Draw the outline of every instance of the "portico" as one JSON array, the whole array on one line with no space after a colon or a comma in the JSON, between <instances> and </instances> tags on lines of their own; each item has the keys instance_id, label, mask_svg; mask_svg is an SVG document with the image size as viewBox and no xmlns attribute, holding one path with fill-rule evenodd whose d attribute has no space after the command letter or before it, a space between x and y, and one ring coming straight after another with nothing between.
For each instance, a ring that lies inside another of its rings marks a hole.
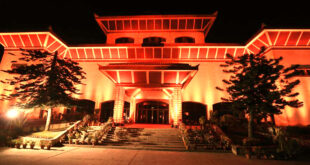
<instances>
[{"instance_id":1,"label":"portico","mask_svg":"<svg viewBox=\"0 0 310 165\"><path fill-rule=\"evenodd\" d=\"M178 121L182 120L182 91L196 74L198 70L198 66L193 66L186 64L174 63L176 64L143 64L135 63L137 64L116 63L103 66L99 65L99 70L115 84L115 97L113 118L116 123L124 123L124 114L123 109L125 100L130 101L130 110L128 119L134 122L160 124L178 124ZM139 110L137 113L137 105L139 102L144 104L139 106Z\"/></svg>"}]
</instances>

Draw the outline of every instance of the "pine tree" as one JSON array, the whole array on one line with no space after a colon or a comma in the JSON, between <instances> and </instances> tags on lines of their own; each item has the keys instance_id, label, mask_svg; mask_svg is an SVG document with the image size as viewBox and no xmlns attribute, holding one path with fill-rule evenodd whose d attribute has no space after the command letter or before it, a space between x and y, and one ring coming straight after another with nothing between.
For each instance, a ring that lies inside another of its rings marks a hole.
<instances>
[{"instance_id":1,"label":"pine tree","mask_svg":"<svg viewBox=\"0 0 310 165\"><path fill-rule=\"evenodd\" d=\"M281 114L281 110L288 106L297 108L302 106L302 102L295 98L300 93L292 91L300 82L298 79L292 78L298 74L297 65L293 65L289 67L285 67L279 63L283 59L281 58L267 59L264 53L264 47L260 52L256 54L247 54L234 58L230 55L226 56L231 60L224 62L226 63L220 66L226 69L222 69L224 73L232 74L228 80L224 79L225 89L217 87L217 89L224 91L228 93L228 97L222 99L223 101L232 103L233 109L237 109L245 112L249 116L248 123L248 138L253 138L253 127L254 119L260 120L262 118L266 118L267 116L271 116L274 123L273 114Z\"/></svg>"},{"instance_id":2,"label":"pine tree","mask_svg":"<svg viewBox=\"0 0 310 165\"><path fill-rule=\"evenodd\" d=\"M27 63L27 65L19 65L9 70L4 70L2 71L10 74L14 77L1 82L15 86L9 95L2 95L2 100L9 100L16 99L16 106L23 108L34 108L39 107L43 109L47 109L48 112L45 130L49 130L51 118L52 109L56 107L65 106L71 106L75 104L76 100L72 95L75 94L79 94L79 90L75 86L82 83L82 79L85 79L85 75L78 63L69 59L64 59L58 58L58 52L50 53L46 51L38 50L22 50L21 56L17 61ZM16 61L12 61L12 63L16 63Z\"/></svg>"}]
</instances>

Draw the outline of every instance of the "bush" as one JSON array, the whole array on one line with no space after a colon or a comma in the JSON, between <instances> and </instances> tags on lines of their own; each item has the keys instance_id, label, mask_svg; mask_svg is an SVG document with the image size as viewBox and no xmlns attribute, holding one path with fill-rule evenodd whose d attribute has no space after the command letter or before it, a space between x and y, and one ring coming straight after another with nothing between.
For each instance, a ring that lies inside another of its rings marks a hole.
<instances>
[{"instance_id":1,"label":"bush","mask_svg":"<svg viewBox=\"0 0 310 165\"><path fill-rule=\"evenodd\" d=\"M243 145L246 146L258 146L262 145L261 140L257 138L247 138L249 137L245 138L242 140Z\"/></svg>"},{"instance_id":2,"label":"bush","mask_svg":"<svg viewBox=\"0 0 310 165\"><path fill-rule=\"evenodd\" d=\"M282 128L276 130L276 137L275 137L277 144L278 142L278 147L277 151L280 158L287 159L295 158L300 152L301 154L301 148L302 150L301 144L294 139L288 137L286 131L286 129Z\"/></svg>"},{"instance_id":3,"label":"bush","mask_svg":"<svg viewBox=\"0 0 310 165\"><path fill-rule=\"evenodd\" d=\"M7 135L2 132L0 132L0 147L3 146L5 146L7 143L8 135Z\"/></svg>"},{"instance_id":4,"label":"bush","mask_svg":"<svg viewBox=\"0 0 310 165\"><path fill-rule=\"evenodd\" d=\"M220 119L220 124L219 124L222 128L223 126L226 127L235 127L235 126L238 122L237 118L232 115L228 114L223 115Z\"/></svg>"}]
</instances>

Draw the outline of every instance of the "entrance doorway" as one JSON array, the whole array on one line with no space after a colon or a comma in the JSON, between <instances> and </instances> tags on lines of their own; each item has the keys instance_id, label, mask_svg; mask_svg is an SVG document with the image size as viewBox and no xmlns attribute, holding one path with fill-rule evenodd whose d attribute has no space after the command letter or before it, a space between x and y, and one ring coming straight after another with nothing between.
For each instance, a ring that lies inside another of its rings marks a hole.
<instances>
[{"instance_id":1,"label":"entrance doorway","mask_svg":"<svg viewBox=\"0 0 310 165\"><path fill-rule=\"evenodd\" d=\"M145 101L137 104L136 117L136 123L141 123L160 124L168 124L169 122L169 105L166 103L159 101Z\"/></svg>"}]
</instances>

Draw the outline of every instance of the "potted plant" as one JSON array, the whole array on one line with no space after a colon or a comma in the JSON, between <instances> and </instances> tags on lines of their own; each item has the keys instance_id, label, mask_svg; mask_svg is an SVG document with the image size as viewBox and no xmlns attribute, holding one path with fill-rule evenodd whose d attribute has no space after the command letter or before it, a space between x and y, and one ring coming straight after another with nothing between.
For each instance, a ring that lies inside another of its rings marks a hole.
<instances>
[{"instance_id":1,"label":"potted plant","mask_svg":"<svg viewBox=\"0 0 310 165\"><path fill-rule=\"evenodd\" d=\"M91 143L91 137L89 135L85 140L88 145L92 144Z\"/></svg>"},{"instance_id":2,"label":"potted plant","mask_svg":"<svg viewBox=\"0 0 310 165\"><path fill-rule=\"evenodd\" d=\"M8 147L14 148L15 146L16 140L12 139L11 139L8 144L10 146Z\"/></svg>"},{"instance_id":3,"label":"potted plant","mask_svg":"<svg viewBox=\"0 0 310 165\"><path fill-rule=\"evenodd\" d=\"M87 132L86 131L82 131L82 135L80 136L80 140L78 140L82 143L80 144L85 144L85 140L87 136Z\"/></svg>"},{"instance_id":4,"label":"potted plant","mask_svg":"<svg viewBox=\"0 0 310 165\"><path fill-rule=\"evenodd\" d=\"M109 117L107 122L110 123L114 122L113 117Z\"/></svg>"},{"instance_id":5,"label":"potted plant","mask_svg":"<svg viewBox=\"0 0 310 165\"><path fill-rule=\"evenodd\" d=\"M40 145L41 149L44 149L45 145L45 141L41 140L43 141L40 141Z\"/></svg>"},{"instance_id":6,"label":"potted plant","mask_svg":"<svg viewBox=\"0 0 310 165\"><path fill-rule=\"evenodd\" d=\"M96 142L97 144L97 140L98 140L96 135L94 135L91 140L92 145L95 146Z\"/></svg>"},{"instance_id":7,"label":"potted plant","mask_svg":"<svg viewBox=\"0 0 310 165\"><path fill-rule=\"evenodd\" d=\"M59 142L62 143L64 142L64 136L62 136L59 138Z\"/></svg>"},{"instance_id":8,"label":"potted plant","mask_svg":"<svg viewBox=\"0 0 310 165\"><path fill-rule=\"evenodd\" d=\"M68 133L67 135L68 139L68 143L71 144L72 144L73 134L72 133Z\"/></svg>"},{"instance_id":9,"label":"potted plant","mask_svg":"<svg viewBox=\"0 0 310 165\"><path fill-rule=\"evenodd\" d=\"M252 155L252 153L251 148L246 148L245 155L245 156L247 159L251 159Z\"/></svg>"},{"instance_id":10,"label":"potted plant","mask_svg":"<svg viewBox=\"0 0 310 165\"><path fill-rule=\"evenodd\" d=\"M30 148L33 149L34 149L35 143L35 141L30 141Z\"/></svg>"},{"instance_id":11,"label":"potted plant","mask_svg":"<svg viewBox=\"0 0 310 165\"><path fill-rule=\"evenodd\" d=\"M50 149L52 145L51 141L48 141L46 145L47 150L51 150Z\"/></svg>"},{"instance_id":12,"label":"potted plant","mask_svg":"<svg viewBox=\"0 0 310 165\"><path fill-rule=\"evenodd\" d=\"M15 148L20 149L20 147L21 143L22 143L20 139L17 139L15 142Z\"/></svg>"},{"instance_id":13,"label":"potted plant","mask_svg":"<svg viewBox=\"0 0 310 165\"><path fill-rule=\"evenodd\" d=\"M201 116L199 119L199 123L201 127L201 131L204 131L205 129L206 120L205 116Z\"/></svg>"},{"instance_id":14,"label":"potted plant","mask_svg":"<svg viewBox=\"0 0 310 165\"><path fill-rule=\"evenodd\" d=\"M28 141L25 141L25 143L24 141L22 145L25 150L27 147L27 145Z\"/></svg>"},{"instance_id":15,"label":"potted plant","mask_svg":"<svg viewBox=\"0 0 310 165\"><path fill-rule=\"evenodd\" d=\"M79 142L80 135L81 134L77 133L75 135L76 140L75 138L75 143L76 145L80 143Z\"/></svg>"}]
</instances>

